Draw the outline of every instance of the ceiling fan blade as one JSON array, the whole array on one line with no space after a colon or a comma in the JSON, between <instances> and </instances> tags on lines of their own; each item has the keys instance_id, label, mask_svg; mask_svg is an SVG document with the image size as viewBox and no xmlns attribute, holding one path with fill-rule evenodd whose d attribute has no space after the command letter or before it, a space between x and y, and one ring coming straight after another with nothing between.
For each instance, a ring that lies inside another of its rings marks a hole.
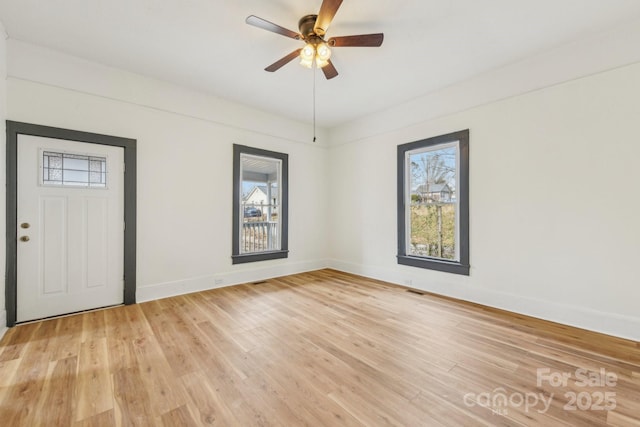
<instances>
[{"instance_id":1,"label":"ceiling fan blade","mask_svg":"<svg viewBox=\"0 0 640 427\"><path fill-rule=\"evenodd\" d=\"M384 37L383 33L377 33L375 34L371 34L357 35L337 37L333 37L328 40L328 44L333 47L376 47L381 46L383 41Z\"/></svg>"},{"instance_id":2,"label":"ceiling fan blade","mask_svg":"<svg viewBox=\"0 0 640 427\"><path fill-rule=\"evenodd\" d=\"M327 80L331 79L337 76L339 74L338 73L332 62L329 60L327 65L321 68Z\"/></svg>"},{"instance_id":3,"label":"ceiling fan blade","mask_svg":"<svg viewBox=\"0 0 640 427\"><path fill-rule=\"evenodd\" d=\"M269 31L288 37L299 40L303 37L298 33L253 15L251 15L246 18L245 22L250 25Z\"/></svg>"},{"instance_id":4,"label":"ceiling fan blade","mask_svg":"<svg viewBox=\"0 0 640 427\"><path fill-rule=\"evenodd\" d=\"M264 69L269 72L274 72L276 71L294 59L299 56L301 49L297 49L269 66Z\"/></svg>"},{"instance_id":5,"label":"ceiling fan blade","mask_svg":"<svg viewBox=\"0 0 640 427\"><path fill-rule=\"evenodd\" d=\"M341 4L343 0L323 0L320 10L318 14L314 28L315 33L320 36L323 36L326 32L337 11Z\"/></svg>"}]
</instances>

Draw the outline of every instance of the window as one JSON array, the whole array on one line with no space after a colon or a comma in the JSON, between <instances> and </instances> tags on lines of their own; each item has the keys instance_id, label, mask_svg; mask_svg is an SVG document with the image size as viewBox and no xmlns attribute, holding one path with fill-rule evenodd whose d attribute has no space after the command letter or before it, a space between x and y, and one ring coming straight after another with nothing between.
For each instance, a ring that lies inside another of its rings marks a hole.
<instances>
[{"instance_id":1,"label":"window","mask_svg":"<svg viewBox=\"0 0 640 427\"><path fill-rule=\"evenodd\" d=\"M469 132L465 130L398 146L398 263L406 265L465 275L469 274Z\"/></svg>"},{"instance_id":2,"label":"window","mask_svg":"<svg viewBox=\"0 0 640 427\"><path fill-rule=\"evenodd\" d=\"M233 230L232 263L235 264L274 259L288 257L287 237L288 199L288 155L240 145L234 145L233 188Z\"/></svg>"},{"instance_id":3,"label":"window","mask_svg":"<svg viewBox=\"0 0 640 427\"><path fill-rule=\"evenodd\" d=\"M42 151L42 184L48 186L60 186L91 187L106 188L106 167L107 159L103 157L98 157L60 152Z\"/></svg>"}]
</instances>

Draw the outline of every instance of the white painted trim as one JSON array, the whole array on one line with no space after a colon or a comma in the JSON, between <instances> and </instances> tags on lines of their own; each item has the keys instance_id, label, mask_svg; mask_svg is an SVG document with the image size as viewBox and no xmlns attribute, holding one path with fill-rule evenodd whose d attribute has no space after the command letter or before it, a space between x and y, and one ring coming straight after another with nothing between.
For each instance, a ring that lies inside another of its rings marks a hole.
<instances>
[{"instance_id":1,"label":"white painted trim","mask_svg":"<svg viewBox=\"0 0 640 427\"><path fill-rule=\"evenodd\" d=\"M631 340L640 341L640 317L623 316L616 313L604 312L572 305L557 303L557 302L497 292L476 287L464 287L447 283L437 283L420 280L419 275L402 274L403 277L411 277L411 284L401 282L398 271L387 268L351 263L333 259L329 261L329 267L337 270L414 288L457 299L517 313L570 326Z\"/></svg>"},{"instance_id":2,"label":"white painted trim","mask_svg":"<svg viewBox=\"0 0 640 427\"><path fill-rule=\"evenodd\" d=\"M160 283L144 286L138 286L136 294L136 300L138 303L206 290L221 288L238 284L249 283L287 275L300 273L327 268L328 264L327 260L316 260L289 264L283 264L249 270L236 271L198 277L182 280Z\"/></svg>"}]
</instances>

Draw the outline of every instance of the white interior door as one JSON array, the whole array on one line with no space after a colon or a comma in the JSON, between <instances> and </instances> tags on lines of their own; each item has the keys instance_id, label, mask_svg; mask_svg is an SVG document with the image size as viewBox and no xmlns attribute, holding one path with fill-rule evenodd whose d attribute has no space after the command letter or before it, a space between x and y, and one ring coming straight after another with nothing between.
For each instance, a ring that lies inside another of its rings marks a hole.
<instances>
[{"instance_id":1,"label":"white interior door","mask_svg":"<svg viewBox=\"0 0 640 427\"><path fill-rule=\"evenodd\" d=\"M124 261L124 148L25 135L18 136L17 212L17 308L16 317L19 322L123 303L124 287L123 275Z\"/></svg>"}]
</instances>

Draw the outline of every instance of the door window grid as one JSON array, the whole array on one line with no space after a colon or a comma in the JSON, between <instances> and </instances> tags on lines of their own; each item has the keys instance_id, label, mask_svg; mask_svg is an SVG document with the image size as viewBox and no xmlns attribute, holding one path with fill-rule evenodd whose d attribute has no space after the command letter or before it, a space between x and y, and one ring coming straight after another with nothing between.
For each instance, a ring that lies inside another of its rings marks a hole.
<instances>
[{"instance_id":1,"label":"door window grid","mask_svg":"<svg viewBox=\"0 0 640 427\"><path fill-rule=\"evenodd\" d=\"M106 167L106 157L100 157L67 153L47 151L42 151L42 184L48 186L62 186L79 187L106 188L106 180L107 176Z\"/></svg>"}]
</instances>

